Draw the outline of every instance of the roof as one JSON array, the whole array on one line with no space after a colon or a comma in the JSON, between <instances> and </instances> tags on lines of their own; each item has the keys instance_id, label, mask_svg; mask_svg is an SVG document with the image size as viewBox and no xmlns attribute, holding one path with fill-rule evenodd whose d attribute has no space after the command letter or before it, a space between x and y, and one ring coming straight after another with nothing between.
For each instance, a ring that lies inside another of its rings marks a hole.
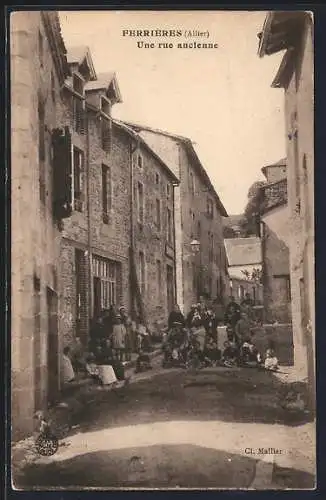
<instances>
[{"instance_id":1,"label":"roof","mask_svg":"<svg viewBox=\"0 0 326 500\"><path fill-rule=\"evenodd\" d=\"M102 73L98 74L96 80L90 81L86 83L85 88L86 91L101 90L105 90L109 88L112 83L117 98L117 102L121 103L122 101L121 93L117 82L116 73L112 71L113 72Z\"/></svg>"},{"instance_id":2,"label":"roof","mask_svg":"<svg viewBox=\"0 0 326 500\"><path fill-rule=\"evenodd\" d=\"M265 19L262 32L258 34L260 40L258 50L259 57L262 57L266 55L270 55L289 48L295 46L297 39L296 35L302 26L309 13L302 11L272 11L267 14Z\"/></svg>"},{"instance_id":3,"label":"roof","mask_svg":"<svg viewBox=\"0 0 326 500\"><path fill-rule=\"evenodd\" d=\"M221 215L225 217L228 217L226 210L219 197L215 189L212 184L210 179L199 158L194 148L193 143L190 139L184 136L173 134L166 131L137 124L130 122L125 122L128 126L139 132L143 130L162 135L169 137L174 140L182 142L185 147L188 154L197 167L200 175L205 184L209 189L209 190L214 197Z\"/></svg>"},{"instance_id":4,"label":"roof","mask_svg":"<svg viewBox=\"0 0 326 500\"><path fill-rule=\"evenodd\" d=\"M60 84L63 84L65 80L69 74L69 67L67 62L66 53L66 49L64 41L62 35L60 22L59 15L57 11L45 11L41 11L41 15L47 35L50 47L52 53Z\"/></svg>"},{"instance_id":5,"label":"roof","mask_svg":"<svg viewBox=\"0 0 326 500\"><path fill-rule=\"evenodd\" d=\"M91 76L91 80L95 80L97 78L90 51L89 46L71 46L73 47L68 47L67 52L67 58L68 64L76 64L81 65L83 62L85 58L89 67Z\"/></svg>"},{"instance_id":6,"label":"roof","mask_svg":"<svg viewBox=\"0 0 326 500\"><path fill-rule=\"evenodd\" d=\"M261 240L257 237L250 237L248 238L240 238L224 239L224 243L228 261L230 267L235 266L256 265L262 263Z\"/></svg>"},{"instance_id":7,"label":"roof","mask_svg":"<svg viewBox=\"0 0 326 500\"><path fill-rule=\"evenodd\" d=\"M179 184L181 182L176 175L172 171L168 166L162 159L150 146L144 139L144 138L129 126L125 123L121 121L116 119L112 119L112 123L114 124L124 131L138 142L142 143L151 154L155 157L172 180L175 184Z\"/></svg>"},{"instance_id":8,"label":"roof","mask_svg":"<svg viewBox=\"0 0 326 500\"><path fill-rule=\"evenodd\" d=\"M262 173L266 176L266 170L271 167L277 167L282 168L287 166L287 158L282 158L282 159L275 163L264 166L261 169Z\"/></svg>"}]
</instances>

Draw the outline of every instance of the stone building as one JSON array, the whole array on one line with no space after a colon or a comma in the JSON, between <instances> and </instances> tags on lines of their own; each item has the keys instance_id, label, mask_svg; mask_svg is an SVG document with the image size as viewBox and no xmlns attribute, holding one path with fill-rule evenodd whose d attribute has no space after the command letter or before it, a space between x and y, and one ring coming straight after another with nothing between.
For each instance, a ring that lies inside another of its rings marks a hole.
<instances>
[{"instance_id":1,"label":"stone building","mask_svg":"<svg viewBox=\"0 0 326 500\"><path fill-rule=\"evenodd\" d=\"M55 11L29 12L13 12L10 18L11 152L12 248L11 303L12 321L11 336L12 354L11 358L12 380L12 422L13 440L33 431L33 415L36 410L45 409L48 401L55 399L59 386L59 370L58 353L60 349L58 330L59 296L59 275L60 235L54 204L57 195L53 179L52 135L54 130L61 125L62 106L60 92L68 71L64 45L60 30L58 15Z\"/></svg>"},{"instance_id":2,"label":"stone building","mask_svg":"<svg viewBox=\"0 0 326 500\"><path fill-rule=\"evenodd\" d=\"M91 55L87 47L76 47L68 50L67 57L70 70L70 75L65 84L64 95L66 124L71 132L71 195L72 209L70 217L65 219L62 232L61 257L62 301L61 327L65 344L70 342L78 336L85 345L88 339L90 320L103 309L107 309L111 305L129 305L130 186L129 181L129 145L124 135L112 125L111 112L112 106L122 101L117 81L114 73L97 75L93 66Z\"/></svg>"},{"instance_id":3,"label":"stone building","mask_svg":"<svg viewBox=\"0 0 326 500\"><path fill-rule=\"evenodd\" d=\"M167 315L167 304L174 301L174 266L173 186L178 180L166 166L133 130L118 121L112 119L111 112L114 105L122 101L115 73L96 74L89 49L85 47L75 47L68 50L67 56L70 72L64 86L65 119L71 135L70 187L71 191L71 214L63 223L60 261L62 290L61 329L65 345L71 343L77 336L85 345L88 341L90 321L104 309L123 306L130 311L150 318L153 322Z\"/></svg>"},{"instance_id":4,"label":"stone building","mask_svg":"<svg viewBox=\"0 0 326 500\"><path fill-rule=\"evenodd\" d=\"M263 167L262 171L266 178L266 183L261 189L261 212L260 216L261 224L260 237L261 235L264 296L264 302L266 318L268 322L291 323L291 292L289 258L289 236L291 232L289 223L290 219L287 198L286 158L274 164Z\"/></svg>"},{"instance_id":5,"label":"stone building","mask_svg":"<svg viewBox=\"0 0 326 500\"><path fill-rule=\"evenodd\" d=\"M224 239L228 269L230 293L235 297L236 301L241 302L248 292L253 301L257 304L261 303L263 296L262 286L260 282L260 275L262 268L262 261L261 240L257 237L250 237L246 238L236 238Z\"/></svg>"},{"instance_id":6,"label":"stone building","mask_svg":"<svg viewBox=\"0 0 326 500\"><path fill-rule=\"evenodd\" d=\"M187 313L193 303L197 303L200 297L215 298L219 296L225 299L227 283L227 268L223 238L222 218L227 216L226 211L207 174L198 157L190 139L159 130L137 124L127 124L135 130L166 164L179 180L181 185L175 187L174 192L175 248L176 270L175 284L176 290L176 300L183 312ZM199 241L198 253L193 252L193 243Z\"/></svg>"},{"instance_id":7,"label":"stone building","mask_svg":"<svg viewBox=\"0 0 326 500\"><path fill-rule=\"evenodd\" d=\"M288 205L291 231L289 237L292 317L294 340L294 360L298 373L308 377L311 384L311 394L314 401L315 355L315 272L314 249L314 79L314 42L312 14L303 11L275 12L268 13L260 38L258 53L260 57L271 55L280 51L285 51L280 67L272 84L275 88L283 88L285 93L285 122L286 132Z\"/></svg>"},{"instance_id":8,"label":"stone building","mask_svg":"<svg viewBox=\"0 0 326 500\"><path fill-rule=\"evenodd\" d=\"M130 178L130 183L133 187L130 202L130 219L131 223L130 244L130 277L130 304L132 313L141 314L150 328L156 323L160 324L166 322L175 300L175 247L174 206L174 189L179 183L178 179L144 139L131 127L114 119L114 126L120 129L120 133L125 135L129 140L129 151L131 151L131 162L129 166Z\"/></svg>"}]
</instances>

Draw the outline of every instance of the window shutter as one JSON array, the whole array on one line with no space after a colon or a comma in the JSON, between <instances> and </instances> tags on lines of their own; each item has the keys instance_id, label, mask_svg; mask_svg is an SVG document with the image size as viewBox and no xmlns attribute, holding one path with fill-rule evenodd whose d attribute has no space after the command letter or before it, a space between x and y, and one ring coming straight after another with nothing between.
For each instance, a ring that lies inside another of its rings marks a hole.
<instances>
[{"instance_id":1,"label":"window shutter","mask_svg":"<svg viewBox=\"0 0 326 500\"><path fill-rule=\"evenodd\" d=\"M73 179L72 150L72 146L71 135L68 126L63 129L55 129L52 136L53 152L53 206L54 216L59 220L70 216L72 212L72 205L73 201L72 197Z\"/></svg>"}]
</instances>

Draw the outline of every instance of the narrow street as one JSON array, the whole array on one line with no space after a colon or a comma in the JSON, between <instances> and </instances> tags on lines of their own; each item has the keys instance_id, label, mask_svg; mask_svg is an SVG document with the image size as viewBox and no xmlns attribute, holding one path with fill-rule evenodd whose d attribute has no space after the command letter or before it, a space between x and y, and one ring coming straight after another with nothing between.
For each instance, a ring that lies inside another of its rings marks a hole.
<instances>
[{"instance_id":1,"label":"narrow street","mask_svg":"<svg viewBox=\"0 0 326 500\"><path fill-rule=\"evenodd\" d=\"M313 424L305 414L291 415L280 408L277 396L281 383L269 373L261 372L249 368L238 369L212 368L190 373L180 369L163 370L159 356L153 362L153 370L142 374L133 375L130 385L117 391L103 392L97 403L89 404L78 427L65 438L57 453L51 457L38 459L26 469L19 488L50 488L76 489L87 487L110 489L119 487L140 488L254 488L262 489L312 488L314 484L314 459Z\"/></svg>"}]
</instances>

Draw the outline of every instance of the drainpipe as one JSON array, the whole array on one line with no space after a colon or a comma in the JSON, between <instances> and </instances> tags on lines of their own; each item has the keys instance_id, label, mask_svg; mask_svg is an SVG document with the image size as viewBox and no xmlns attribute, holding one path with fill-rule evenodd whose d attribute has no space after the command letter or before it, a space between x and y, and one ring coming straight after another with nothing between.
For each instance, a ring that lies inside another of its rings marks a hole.
<instances>
[{"instance_id":1,"label":"drainpipe","mask_svg":"<svg viewBox=\"0 0 326 500\"><path fill-rule=\"evenodd\" d=\"M85 107L85 116L86 150L86 171L87 211L87 246L88 268L88 329L90 326L90 319L92 315L92 266L91 243L91 218L90 209L91 205L90 198L90 150L89 127L89 115Z\"/></svg>"}]
</instances>

